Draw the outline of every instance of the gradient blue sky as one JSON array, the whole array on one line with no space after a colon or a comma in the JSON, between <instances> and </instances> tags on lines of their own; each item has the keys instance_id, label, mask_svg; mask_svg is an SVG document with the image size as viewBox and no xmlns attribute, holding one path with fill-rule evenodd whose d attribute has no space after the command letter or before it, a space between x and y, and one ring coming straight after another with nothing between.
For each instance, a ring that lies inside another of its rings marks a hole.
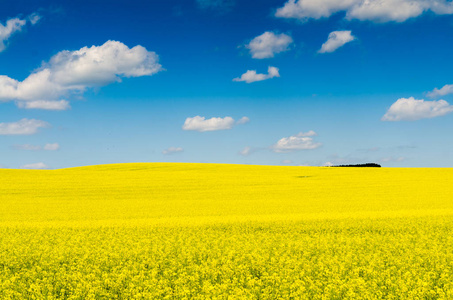
<instances>
[{"instance_id":1,"label":"gradient blue sky","mask_svg":"<svg viewBox=\"0 0 453 300\"><path fill-rule=\"evenodd\" d=\"M64 50L75 51L84 47L101 46L108 41L117 41L130 48L139 45L156 54L163 69L154 74L130 77L116 74L118 80L100 84L85 82L84 92L65 92L55 98L34 100L69 101L70 108L59 110L23 108L30 100L6 95L6 86L0 82L0 166L8 168L59 168L98 164L132 162L193 162L218 163L312 165L376 162L389 167L453 167L453 108L453 88L447 86L439 92L434 91L452 83L453 9L448 1L384 0L384 12L372 8L354 15L353 7L335 8L335 0L318 0L333 7L326 15L318 16L312 0L303 0L293 3L282 0L246 1L231 0L109 1L46 1L17 0L3 2L0 18L3 27L12 19L25 20L25 25L2 40L5 46L0 53L0 75L20 81L48 66L51 58ZM266 31L278 37L283 34L293 39L284 50L268 58L253 58L247 44ZM208 119L231 117L236 121L209 131L182 129L186 119L198 116ZM318 52L333 31L349 32L355 39L328 53ZM279 77L249 83L232 80L251 70L267 75L269 65L278 68ZM23 132L13 126L23 119L44 121L48 126ZM420 6L421 11L408 12L404 5ZM382 119L392 105L392 119ZM288 8L286 15L275 12L284 7ZM244 124L236 124L244 116L250 120ZM6 28L0 27L0 40Z\"/></svg>"}]
</instances>

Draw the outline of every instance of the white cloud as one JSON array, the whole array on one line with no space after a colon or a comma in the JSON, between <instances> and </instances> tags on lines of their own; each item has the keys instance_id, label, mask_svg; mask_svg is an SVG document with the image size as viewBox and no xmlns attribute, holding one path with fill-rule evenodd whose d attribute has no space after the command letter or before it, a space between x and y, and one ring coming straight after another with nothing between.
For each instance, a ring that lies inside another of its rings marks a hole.
<instances>
[{"instance_id":1,"label":"white cloud","mask_svg":"<svg viewBox=\"0 0 453 300\"><path fill-rule=\"evenodd\" d=\"M254 147L246 146L243 149L237 153L242 156L247 156L259 151L265 150L269 150L268 146L267 148Z\"/></svg>"},{"instance_id":2,"label":"white cloud","mask_svg":"<svg viewBox=\"0 0 453 300\"><path fill-rule=\"evenodd\" d=\"M314 131L310 131L305 133L301 132L298 134L293 136L287 137L281 139L275 144L270 148L275 152L282 153L294 151L303 150L315 149L321 146L322 144L314 141L312 136L318 135Z\"/></svg>"},{"instance_id":3,"label":"white cloud","mask_svg":"<svg viewBox=\"0 0 453 300\"><path fill-rule=\"evenodd\" d=\"M309 131L304 133L305 132L301 132L296 135L299 137L308 137L315 136L318 134L312 130Z\"/></svg>"},{"instance_id":4,"label":"white cloud","mask_svg":"<svg viewBox=\"0 0 453 300\"><path fill-rule=\"evenodd\" d=\"M251 147L247 146L243 148L239 153L239 154L243 156L247 156L250 155L252 150Z\"/></svg>"},{"instance_id":5,"label":"white cloud","mask_svg":"<svg viewBox=\"0 0 453 300\"><path fill-rule=\"evenodd\" d=\"M19 81L6 76L0 76L0 101L16 101L21 108L35 108L57 110L69 109L69 103L61 98L76 93L80 94L90 88L99 87L115 82L120 82L122 77L136 77L152 75L162 70L162 66L158 62L158 57L156 53L148 51L140 45L130 48L120 42L114 41L108 41L100 46L84 47L76 51L61 51L51 58L49 62L44 64L43 67L33 72L24 81Z\"/></svg>"},{"instance_id":6,"label":"white cloud","mask_svg":"<svg viewBox=\"0 0 453 300\"><path fill-rule=\"evenodd\" d=\"M386 113L381 119L383 121L413 121L426 118L432 118L442 116L447 114L453 112L453 106L444 100L433 101L417 100L412 97L408 98L402 98L398 99L395 103L393 103Z\"/></svg>"},{"instance_id":7,"label":"white cloud","mask_svg":"<svg viewBox=\"0 0 453 300\"><path fill-rule=\"evenodd\" d=\"M241 124L245 124L251 121L250 120L248 117L245 116L243 117L236 122L236 124L240 125Z\"/></svg>"},{"instance_id":8,"label":"white cloud","mask_svg":"<svg viewBox=\"0 0 453 300\"><path fill-rule=\"evenodd\" d=\"M190 117L186 119L184 124L182 128L184 130L192 130L202 132L208 131L227 130L232 128L236 124L244 124L250 121L248 117L243 117L236 122L233 118L227 116L223 118L219 117L215 117L208 119L200 116L196 116L191 118Z\"/></svg>"},{"instance_id":9,"label":"white cloud","mask_svg":"<svg viewBox=\"0 0 453 300\"><path fill-rule=\"evenodd\" d=\"M38 100L34 101L21 101L17 102L17 106L20 108L31 109L35 109L54 110L66 110L71 108L69 102L66 100L49 101L45 100Z\"/></svg>"},{"instance_id":10,"label":"white cloud","mask_svg":"<svg viewBox=\"0 0 453 300\"><path fill-rule=\"evenodd\" d=\"M29 135L37 133L39 128L45 128L50 126L50 124L46 122L40 120L32 119L28 119L24 118L19 121L15 122L7 123L0 123L0 135Z\"/></svg>"},{"instance_id":11,"label":"white cloud","mask_svg":"<svg viewBox=\"0 0 453 300\"><path fill-rule=\"evenodd\" d=\"M179 153L184 151L182 147L170 147L162 151L162 154L167 155L172 154Z\"/></svg>"},{"instance_id":12,"label":"white cloud","mask_svg":"<svg viewBox=\"0 0 453 300\"><path fill-rule=\"evenodd\" d=\"M60 149L60 145L57 143L51 143L53 144L47 143L49 144L44 144L46 145L42 148L45 150L50 151L55 151Z\"/></svg>"},{"instance_id":13,"label":"white cloud","mask_svg":"<svg viewBox=\"0 0 453 300\"><path fill-rule=\"evenodd\" d=\"M337 12L341 11L346 10L354 4L357 0L305 0L299 1L293 0L289 0L284 6L276 10L275 16L285 18L307 19L311 18L315 19L319 19L323 17L328 17Z\"/></svg>"},{"instance_id":14,"label":"white cloud","mask_svg":"<svg viewBox=\"0 0 453 300\"><path fill-rule=\"evenodd\" d=\"M5 25L4 25L0 23L0 51L1 53L4 49L5 51L6 46L5 42L10 38L13 33L20 31L25 26L26 22L26 20L22 20L18 18L14 18L7 21Z\"/></svg>"},{"instance_id":15,"label":"white cloud","mask_svg":"<svg viewBox=\"0 0 453 300\"><path fill-rule=\"evenodd\" d=\"M430 11L440 15L453 13L453 6L452 2L444 0L297 0L288 0L285 5L277 10L275 16L285 18L293 18L301 20L327 18L336 13L345 11L347 20L356 19L364 21L367 20L377 22L403 22L410 18L419 16L425 12Z\"/></svg>"},{"instance_id":16,"label":"white cloud","mask_svg":"<svg viewBox=\"0 0 453 300\"><path fill-rule=\"evenodd\" d=\"M42 17L37 13L32 13L32 14L28 16L28 19L32 25L34 25L40 21Z\"/></svg>"},{"instance_id":17,"label":"white cloud","mask_svg":"<svg viewBox=\"0 0 453 300\"><path fill-rule=\"evenodd\" d=\"M0 52L2 52L6 47L6 43L9 38L15 33L21 31L28 21L33 25L34 25L38 22L41 17L38 13L33 13L26 19L15 18L7 20L5 24L0 23Z\"/></svg>"},{"instance_id":18,"label":"white cloud","mask_svg":"<svg viewBox=\"0 0 453 300\"><path fill-rule=\"evenodd\" d=\"M334 31L329 34L328 39L322 46L318 53L328 53L333 52L347 43L352 41L356 38L355 37L351 35L351 31Z\"/></svg>"},{"instance_id":19,"label":"white cloud","mask_svg":"<svg viewBox=\"0 0 453 300\"><path fill-rule=\"evenodd\" d=\"M293 39L288 35L282 33L280 34L276 34L268 31L254 38L249 44L244 46L249 49L251 54L252 54L252 58L259 59L269 58L274 57L275 54L289 50L289 46L293 43Z\"/></svg>"},{"instance_id":20,"label":"white cloud","mask_svg":"<svg viewBox=\"0 0 453 300\"><path fill-rule=\"evenodd\" d=\"M257 74L256 70L249 70L238 78L234 78L233 81L239 82L243 81L247 83L253 83L251 82L261 81L269 79L276 77L280 77L279 70L279 69L275 67L269 66L268 69L268 74Z\"/></svg>"},{"instance_id":21,"label":"white cloud","mask_svg":"<svg viewBox=\"0 0 453 300\"><path fill-rule=\"evenodd\" d=\"M194 116L196 117L190 118L190 117L186 119L184 124L182 128L184 130L192 130L202 132L208 131L225 130L230 129L234 126L235 122L233 118L227 116L223 118L219 117L215 117L208 119L204 117L198 116Z\"/></svg>"},{"instance_id":22,"label":"white cloud","mask_svg":"<svg viewBox=\"0 0 453 300\"><path fill-rule=\"evenodd\" d=\"M453 94L453 84L447 85L449 84L445 85L440 89L435 88L433 91L427 93L427 96L431 98L435 98L443 96L450 94Z\"/></svg>"},{"instance_id":23,"label":"white cloud","mask_svg":"<svg viewBox=\"0 0 453 300\"><path fill-rule=\"evenodd\" d=\"M26 169L48 169L49 167L45 164L42 162L38 162L40 163L35 163L23 165L21 168Z\"/></svg>"}]
</instances>

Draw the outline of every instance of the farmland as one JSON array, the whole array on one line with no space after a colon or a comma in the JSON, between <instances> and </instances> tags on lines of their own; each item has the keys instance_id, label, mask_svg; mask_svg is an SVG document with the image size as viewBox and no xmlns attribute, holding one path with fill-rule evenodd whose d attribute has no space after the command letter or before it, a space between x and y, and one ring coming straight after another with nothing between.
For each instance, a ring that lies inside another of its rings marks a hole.
<instances>
[{"instance_id":1,"label":"farmland","mask_svg":"<svg viewBox=\"0 0 453 300\"><path fill-rule=\"evenodd\" d=\"M453 299L453 169L335 168L153 163L108 165L56 170L0 170L0 299L299 299Z\"/></svg>"}]
</instances>

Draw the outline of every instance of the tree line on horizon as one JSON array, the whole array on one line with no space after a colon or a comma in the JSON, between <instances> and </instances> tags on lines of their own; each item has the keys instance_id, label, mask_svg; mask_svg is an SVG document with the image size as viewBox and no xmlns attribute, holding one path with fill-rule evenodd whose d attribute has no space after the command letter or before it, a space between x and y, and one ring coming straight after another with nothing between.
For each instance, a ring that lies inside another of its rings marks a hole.
<instances>
[{"instance_id":1,"label":"tree line on horizon","mask_svg":"<svg viewBox=\"0 0 453 300\"><path fill-rule=\"evenodd\" d=\"M364 164L355 164L339 165L335 165L331 167L380 167L382 166L376 163L366 163Z\"/></svg>"}]
</instances>

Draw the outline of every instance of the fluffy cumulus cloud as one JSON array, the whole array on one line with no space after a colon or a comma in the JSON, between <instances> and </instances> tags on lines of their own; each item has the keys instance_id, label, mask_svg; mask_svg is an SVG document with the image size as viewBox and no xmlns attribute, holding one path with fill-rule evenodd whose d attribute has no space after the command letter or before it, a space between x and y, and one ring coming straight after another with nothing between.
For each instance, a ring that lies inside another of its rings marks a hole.
<instances>
[{"instance_id":1,"label":"fluffy cumulus cloud","mask_svg":"<svg viewBox=\"0 0 453 300\"><path fill-rule=\"evenodd\" d=\"M280 153L284 153L293 151L304 150L315 149L321 146L322 144L318 142L315 142L313 137L317 135L314 131L310 131L305 133L301 132L298 134L293 136L287 137L282 138L275 144L270 148L275 152Z\"/></svg>"},{"instance_id":2,"label":"fluffy cumulus cloud","mask_svg":"<svg viewBox=\"0 0 453 300\"><path fill-rule=\"evenodd\" d=\"M19 81L4 75L0 75L0 101L14 101L22 108L35 109L64 110L70 107L68 101L60 98L69 96L73 94L81 94L89 88L100 87L115 82L120 82L122 77L136 77L152 75L162 70L162 66L158 62L158 57L156 53L148 51L142 46L137 46L130 48L118 41L108 41L100 46L84 47L76 51L61 51L53 57L39 69L33 72L23 81Z\"/></svg>"},{"instance_id":3,"label":"fluffy cumulus cloud","mask_svg":"<svg viewBox=\"0 0 453 300\"><path fill-rule=\"evenodd\" d=\"M402 98L398 99L395 103L393 103L381 120L384 121L413 121L426 118L432 118L446 115L447 114L453 112L453 106L444 100L433 101L417 100L412 97L408 98Z\"/></svg>"},{"instance_id":4,"label":"fluffy cumulus cloud","mask_svg":"<svg viewBox=\"0 0 453 300\"><path fill-rule=\"evenodd\" d=\"M11 19L7 20L5 24L0 23L0 52L4 51L6 48L6 44L8 40L11 36L17 32L21 31L24 26L26 26L27 22L28 22L33 25L34 25L40 20L41 16L37 13L33 13L28 17L24 19L16 18Z\"/></svg>"},{"instance_id":5,"label":"fluffy cumulus cloud","mask_svg":"<svg viewBox=\"0 0 453 300\"><path fill-rule=\"evenodd\" d=\"M245 73L240 76L242 77L234 78L233 81L240 82L253 83L251 82L261 81L269 79L276 77L280 77L279 70L279 69L275 67L269 66L268 69L268 73L266 74L260 74L255 71L257 70L249 70Z\"/></svg>"},{"instance_id":6,"label":"fluffy cumulus cloud","mask_svg":"<svg viewBox=\"0 0 453 300\"><path fill-rule=\"evenodd\" d=\"M252 58L258 59L271 58L275 56L275 54L283 52L288 51L293 41L292 37L283 33L277 34L267 31L251 40L249 44L245 45L246 48L249 49Z\"/></svg>"},{"instance_id":7,"label":"fluffy cumulus cloud","mask_svg":"<svg viewBox=\"0 0 453 300\"><path fill-rule=\"evenodd\" d=\"M47 169L49 168L45 163L41 162L37 163L35 163L23 165L21 168L26 169Z\"/></svg>"},{"instance_id":8,"label":"fluffy cumulus cloud","mask_svg":"<svg viewBox=\"0 0 453 300\"><path fill-rule=\"evenodd\" d=\"M24 118L19 121L15 122L5 123L0 123L0 135L30 135L34 134L38 132L39 128L45 128L50 126L49 123L40 120L32 119L28 119Z\"/></svg>"},{"instance_id":9,"label":"fluffy cumulus cloud","mask_svg":"<svg viewBox=\"0 0 453 300\"><path fill-rule=\"evenodd\" d=\"M208 119L204 117L198 116L190 117L186 119L184 124L182 128L184 130L189 130L203 132L210 131L225 130L232 129L234 125L239 124L244 124L250 121L248 117L242 117L240 120L236 121L231 117L228 116L223 118L219 117L215 117Z\"/></svg>"},{"instance_id":10,"label":"fluffy cumulus cloud","mask_svg":"<svg viewBox=\"0 0 453 300\"><path fill-rule=\"evenodd\" d=\"M352 36L351 31L334 31L329 34L328 39L322 46L318 53L328 53L333 52L347 43L353 41L356 37Z\"/></svg>"},{"instance_id":11,"label":"fluffy cumulus cloud","mask_svg":"<svg viewBox=\"0 0 453 300\"><path fill-rule=\"evenodd\" d=\"M171 154L180 153L184 151L185 150L181 147L170 147L162 151L162 154L167 155Z\"/></svg>"},{"instance_id":12,"label":"fluffy cumulus cloud","mask_svg":"<svg viewBox=\"0 0 453 300\"><path fill-rule=\"evenodd\" d=\"M53 151L59 150L60 147L58 143L51 143L53 144L48 143L43 146L37 145L32 145L28 144L18 145L13 146L14 149L19 150L38 151L40 150Z\"/></svg>"},{"instance_id":13,"label":"fluffy cumulus cloud","mask_svg":"<svg viewBox=\"0 0 453 300\"><path fill-rule=\"evenodd\" d=\"M427 11L431 11L436 14L453 14L453 5L451 1L441 0L289 0L280 8L276 12L276 17L289 18L293 18L302 20L326 18L338 12L345 12L348 20L354 19L378 22L403 22L410 18L417 17Z\"/></svg>"},{"instance_id":14,"label":"fluffy cumulus cloud","mask_svg":"<svg viewBox=\"0 0 453 300\"><path fill-rule=\"evenodd\" d=\"M446 85L441 88L440 89L436 88L434 90L427 93L427 96L431 98L435 98L444 96L449 94L453 94L453 84L448 84L450 85Z\"/></svg>"}]
</instances>

